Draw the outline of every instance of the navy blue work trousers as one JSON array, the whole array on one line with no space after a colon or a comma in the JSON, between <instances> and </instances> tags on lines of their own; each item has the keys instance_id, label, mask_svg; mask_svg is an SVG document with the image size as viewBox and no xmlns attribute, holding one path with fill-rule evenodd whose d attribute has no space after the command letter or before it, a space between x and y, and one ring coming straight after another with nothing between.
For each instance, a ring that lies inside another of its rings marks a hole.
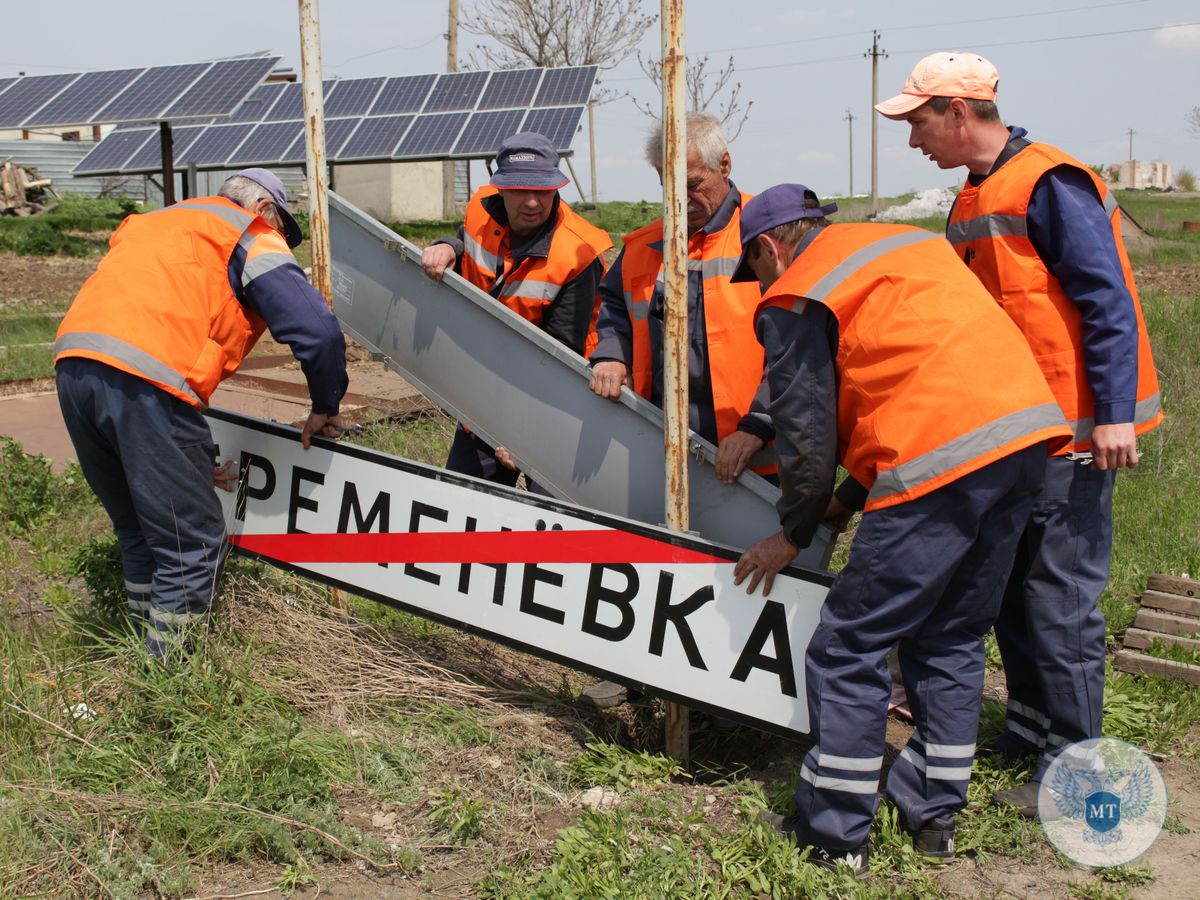
<instances>
[{"instance_id":1,"label":"navy blue work trousers","mask_svg":"<svg viewBox=\"0 0 1200 900\"><path fill-rule=\"evenodd\" d=\"M145 639L155 654L180 628L204 617L209 611L227 546L222 510L214 492L213 475L215 450L210 430L200 411L140 378L90 359L64 358L55 366L59 403L84 476L112 520L120 545L130 613L136 623L147 627Z\"/></svg>"},{"instance_id":2,"label":"navy blue work trousers","mask_svg":"<svg viewBox=\"0 0 1200 900\"><path fill-rule=\"evenodd\" d=\"M517 470L509 469L500 463L492 447L472 432L467 431L460 422L456 429L445 467L450 471L471 476L509 487L515 487L521 472ZM545 496L552 496L547 491L526 475L526 487L530 492Z\"/></svg>"},{"instance_id":3,"label":"navy blue work trousers","mask_svg":"<svg viewBox=\"0 0 1200 900\"><path fill-rule=\"evenodd\" d=\"M1116 470L1097 470L1093 465L1059 456L1048 459L1044 484L1019 545L995 632L1004 663L1009 696L1004 747L1013 752L1040 753L1034 776L1038 781L1055 757L1068 744L1102 736L1105 647L1105 620L1097 604L1109 578L1112 544L1112 499Z\"/></svg>"},{"instance_id":4,"label":"navy blue work trousers","mask_svg":"<svg viewBox=\"0 0 1200 900\"><path fill-rule=\"evenodd\" d=\"M887 653L896 645L916 731L889 771L886 793L896 803L906 826L912 829L964 807L975 748L985 664L983 640L999 612L1004 585L1045 470L1046 444L1040 443L996 461L917 499L865 514L855 536L847 564L833 583L806 656L806 683L811 723L817 742L804 759L796 794L799 838L830 849L852 849L865 844L877 805L891 684Z\"/></svg>"}]
</instances>

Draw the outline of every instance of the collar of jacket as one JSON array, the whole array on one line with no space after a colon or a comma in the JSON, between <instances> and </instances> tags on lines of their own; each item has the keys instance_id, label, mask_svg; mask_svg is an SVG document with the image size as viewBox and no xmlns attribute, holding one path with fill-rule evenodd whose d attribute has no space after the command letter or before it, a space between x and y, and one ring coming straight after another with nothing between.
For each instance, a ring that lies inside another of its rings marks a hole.
<instances>
[{"instance_id":1,"label":"collar of jacket","mask_svg":"<svg viewBox=\"0 0 1200 900\"><path fill-rule=\"evenodd\" d=\"M555 191L555 197L547 221L532 238L520 247L510 247L512 258L518 262L525 257L548 258L554 232L557 224L561 196ZM483 198L481 202L485 210L492 219L503 228L509 228L508 220L502 196L498 193Z\"/></svg>"},{"instance_id":2,"label":"collar of jacket","mask_svg":"<svg viewBox=\"0 0 1200 900\"><path fill-rule=\"evenodd\" d=\"M706 234L710 235L718 233L728 226L736 209L740 207L741 201L741 194L732 180L728 178L729 190L724 200L710 219L700 230ZM664 240L659 240L648 245L653 249L662 251Z\"/></svg>"},{"instance_id":3,"label":"collar of jacket","mask_svg":"<svg viewBox=\"0 0 1200 900\"><path fill-rule=\"evenodd\" d=\"M997 171L1014 156L1032 142L1027 136L1027 130L1019 126L1011 126L1009 130L1010 134L1007 142L986 176L980 176L968 173L968 183L976 187L980 185L989 177Z\"/></svg>"}]
</instances>

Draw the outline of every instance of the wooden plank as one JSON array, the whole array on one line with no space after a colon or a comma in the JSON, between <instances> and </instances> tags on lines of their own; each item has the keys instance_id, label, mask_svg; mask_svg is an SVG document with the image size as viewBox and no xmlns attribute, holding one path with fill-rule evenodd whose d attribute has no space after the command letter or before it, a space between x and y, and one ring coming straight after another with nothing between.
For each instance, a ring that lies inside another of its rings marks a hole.
<instances>
[{"instance_id":1,"label":"wooden plank","mask_svg":"<svg viewBox=\"0 0 1200 900\"><path fill-rule=\"evenodd\" d=\"M1200 685L1200 666L1170 660L1166 660L1131 651L1123 650L1115 654L1114 667L1128 673L1148 675L1192 684Z\"/></svg>"},{"instance_id":2,"label":"wooden plank","mask_svg":"<svg viewBox=\"0 0 1200 900\"><path fill-rule=\"evenodd\" d=\"M1178 635L1193 637L1200 631L1200 620L1175 615L1143 608L1138 613L1133 623L1135 627L1166 634Z\"/></svg>"},{"instance_id":3,"label":"wooden plank","mask_svg":"<svg viewBox=\"0 0 1200 900\"><path fill-rule=\"evenodd\" d=\"M1181 577L1158 574L1149 575L1147 586L1148 590L1160 591L1166 593L1177 594L1182 596L1200 598L1200 581Z\"/></svg>"},{"instance_id":4,"label":"wooden plank","mask_svg":"<svg viewBox=\"0 0 1200 900\"><path fill-rule=\"evenodd\" d=\"M1192 617L1200 617L1200 597L1191 597L1154 590L1148 590L1141 596L1141 607L1157 609ZM1197 619L1197 630L1200 630L1200 619Z\"/></svg>"},{"instance_id":5,"label":"wooden plank","mask_svg":"<svg viewBox=\"0 0 1200 900\"><path fill-rule=\"evenodd\" d=\"M1169 635L1137 628L1128 628L1123 639L1124 648L1145 649L1151 647L1155 640L1159 640L1169 645L1178 646L1191 651L1200 651L1200 639Z\"/></svg>"}]
</instances>

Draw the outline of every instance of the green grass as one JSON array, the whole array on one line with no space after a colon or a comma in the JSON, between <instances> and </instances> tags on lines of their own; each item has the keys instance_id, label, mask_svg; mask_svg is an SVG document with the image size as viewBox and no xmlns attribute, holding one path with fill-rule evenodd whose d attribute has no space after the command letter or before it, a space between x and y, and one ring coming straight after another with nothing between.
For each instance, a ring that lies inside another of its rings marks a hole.
<instances>
[{"instance_id":1,"label":"green grass","mask_svg":"<svg viewBox=\"0 0 1200 900\"><path fill-rule=\"evenodd\" d=\"M85 257L101 254L106 250L109 235L125 216L139 211L135 203L124 198L114 199L97 199L68 194L51 212L35 217L0 217L0 250L22 255L37 256L63 255L77 257Z\"/></svg>"}]
</instances>

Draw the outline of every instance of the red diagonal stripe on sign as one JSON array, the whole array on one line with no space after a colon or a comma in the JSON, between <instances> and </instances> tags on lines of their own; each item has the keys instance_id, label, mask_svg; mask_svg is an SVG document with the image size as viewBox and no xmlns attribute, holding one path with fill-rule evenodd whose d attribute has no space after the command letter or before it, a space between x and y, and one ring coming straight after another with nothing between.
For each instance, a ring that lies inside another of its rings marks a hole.
<instances>
[{"instance_id":1,"label":"red diagonal stripe on sign","mask_svg":"<svg viewBox=\"0 0 1200 900\"><path fill-rule=\"evenodd\" d=\"M230 536L230 542L241 549L288 563L374 563L397 562L430 563L728 563L732 560L620 530L547 531L319 534L246 534Z\"/></svg>"}]
</instances>

